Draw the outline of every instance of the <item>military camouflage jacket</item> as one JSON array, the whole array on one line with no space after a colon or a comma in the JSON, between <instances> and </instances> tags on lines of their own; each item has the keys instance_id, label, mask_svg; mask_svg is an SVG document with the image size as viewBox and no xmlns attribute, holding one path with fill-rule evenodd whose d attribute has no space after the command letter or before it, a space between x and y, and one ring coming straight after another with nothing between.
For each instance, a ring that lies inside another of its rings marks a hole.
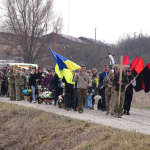
<instances>
[{"instance_id":1,"label":"military camouflage jacket","mask_svg":"<svg viewBox=\"0 0 150 150\"><path fill-rule=\"evenodd\" d=\"M0 72L0 83L2 80L3 76L3 72L1 70Z\"/></svg>"},{"instance_id":2,"label":"military camouflage jacket","mask_svg":"<svg viewBox=\"0 0 150 150\"><path fill-rule=\"evenodd\" d=\"M30 75L32 71L28 71L30 70L26 71L25 75L26 73L26 76L30 76Z\"/></svg>"},{"instance_id":3,"label":"military camouflage jacket","mask_svg":"<svg viewBox=\"0 0 150 150\"><path fill-rule=\"evenodd\" d=\"M125 91L125 87L129 82L126 72L125 74L123 71L122 76L122 82L123 86L122 84L121 89L122 92ZM119 91L119 86L118 82L119 82L120 73L116 73L114 76L113 83L114 83L116 87L115 86L115 91Z\"/></svg>"},{"instance_id":4,"label":"military camouflage jacket","mask_svg":"<svg viewBox=\"0 0 150 150\"><path fill-rule=\"evenodd\" d=\"M14 78L15 76L15 85L20 85L24 86L24 78L26 77L25 73L17 73L19 72L15 73Z\"/></svg>"},{"instance_id":5,"label":"military camouflage jacket","mask_svg":"<svg viewBox=\"0 0 150 150\"><path fill-rule=\"evenodd\" d=\"M103 83L103 84L105 88L105 93L108 94L114 93L115 87L115 86L112 81L113 79L113 77L109 74L104 78Z\"/></svg>"},{"instance_id":6,"label":"military camouflage jacket","mask_svg":"<svg viewBox=\"0 0 150 150\"><path fill-rule=\"evenodd\" d=\"M13 74L13 70L9 70L7 74L7 76L9 79L9 84L15 84L15 79Z\"/></svg>"}]
</instances>

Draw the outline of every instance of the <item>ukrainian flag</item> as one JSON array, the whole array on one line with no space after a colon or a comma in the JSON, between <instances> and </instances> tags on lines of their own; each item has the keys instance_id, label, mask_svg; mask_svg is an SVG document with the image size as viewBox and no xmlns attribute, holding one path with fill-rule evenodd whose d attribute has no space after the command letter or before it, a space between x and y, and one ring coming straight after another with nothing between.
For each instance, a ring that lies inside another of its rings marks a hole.
<instances>
[{"instance_id":1,"label":"ukrainian flag","mask_svg":"<svg viewBox=\"0 0 150 150\"><path fill-rule=\"evenodd\" d=\"M49 47L49 49L51 52L56 62L55 71L57 73L58 77L62 79L64 76L65 78L67 82L67 83L74 84L76 84L72 81L73 79L73 75L75 70L81 69L81 67L73 62L62 56L56 53L51 49Z\"/></svg>"}]
</instances>

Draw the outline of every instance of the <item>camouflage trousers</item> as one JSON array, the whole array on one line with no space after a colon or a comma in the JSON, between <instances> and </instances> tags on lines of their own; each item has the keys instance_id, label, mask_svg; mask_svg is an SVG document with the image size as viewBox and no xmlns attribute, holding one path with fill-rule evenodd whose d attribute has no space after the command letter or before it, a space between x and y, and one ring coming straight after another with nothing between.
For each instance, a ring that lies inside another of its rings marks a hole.
<instances>
[{"instance_id":1,"label":"camouflage trousers","mask_svg":"<svg viewBox=\"0 0 150 150\"><path fill-rule=\"evenodd\" d=\"M16 99L17 101L22 100L22 94L24 89L24 85L18 86L19 85L15 86L16 92Z\"/></svg>"},{"instance_id":2,"label":"camouflage trousers","mask_svg":"<svg viewBox=\"0 0 150 150\"><path fill-rule=\"evenodd\" d=\"M105 93L106 105L106 109L109 113L109 110L112 114L114 110L113 111L114 107L113 109L114 101L114 93L109 94Z\"/></svg>"},{"instance_id":3,"label":"camouflage trousers","mask_svg":"<svg viewBox=\"0 0 150 150\"><path fill-rule=\"evenodd\" d=\"M9 87L9 96L12 100L12 98L15 99L16 98L15 85L16 84L10 84Z\"/></svg>"},{"instance_id":4,"label":"camouflage trousers","mask_svg":"<svg viewBox=\"0 0 150 150\"><path fill-rule=\"evenodd\" d=\"M121 116L122 114L124 103L125 95L125 91L121 92L120 101L120 105L118 106L119 97L119 93L120 92L116 91L114 93L114 115L116 115Z\"/></svg>"},{"instance_id":5,"label":"camouflage trousers","mask_svg":"<svg viewBox=\"0 0 150 150\"><path fill-rule=\"evenodd\" d=\"M83 108L85 105L87 94L87 90L85 89L86 90L82 89L77 89L78 93L78 97L79 109L82 109L83 111Z\"/></svg>"}]
</instances>

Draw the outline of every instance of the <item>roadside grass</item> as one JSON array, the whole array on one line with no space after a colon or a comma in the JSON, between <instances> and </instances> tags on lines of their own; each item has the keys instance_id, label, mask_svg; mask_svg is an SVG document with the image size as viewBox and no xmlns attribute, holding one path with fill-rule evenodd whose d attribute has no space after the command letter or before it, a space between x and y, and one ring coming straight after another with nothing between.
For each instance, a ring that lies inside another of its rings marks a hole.
<instances>
[{"instance_id":1,"label":"roadside grass","mask_svg":"<svg viewBox=\"0 0 150 150\"><path fill-rule=\"evenodd\" d=\"M31 108L27 108L23 106L1 102L0 103L0 150L13 150L11 149L18 150L52 150L150 150L150 136L134 132L124 131L117 129L101 125L94 123L90 123L85 121L73 119L59 115L54 114Z\"/></svg>"},{"instance_id":2,"label":"roadside grass","mask_svg":"<svg viewBox=\"0 0 150 150\"><path fill-rule=\"evenodd\" d=\"M150 106L142 106L130 105L134 108L141 109L150 109Z\"/></svg>"}]
</instances>

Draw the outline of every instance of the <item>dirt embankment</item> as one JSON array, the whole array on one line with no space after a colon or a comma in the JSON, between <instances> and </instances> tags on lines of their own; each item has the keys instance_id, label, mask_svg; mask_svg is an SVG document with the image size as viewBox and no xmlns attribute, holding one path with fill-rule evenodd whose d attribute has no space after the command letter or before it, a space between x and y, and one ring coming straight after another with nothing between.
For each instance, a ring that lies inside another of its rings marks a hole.
<instances>
[{"instance_id":1,"label":"dirt embankment","mask_svg":"<svg viewBox=\"0 0 150 150\"><path fill-rule=\"evenodd\" d=\"M125 149L123 150L136 149L149 149L150 145L150 136L137 133L133 132L124 131L116 129L110 127L106 127L98 124L86 122L81 120L71 119L71 118L58 115L31 108L27 108L22 106L6 103L0 102L0 150L10 150L14 149L25 150L34 150L32 149L39 150L90 150L94 149L101 150L101 149L105 150L109 149L113 150L118 150Z\"/></svg>"}]
</instances>

